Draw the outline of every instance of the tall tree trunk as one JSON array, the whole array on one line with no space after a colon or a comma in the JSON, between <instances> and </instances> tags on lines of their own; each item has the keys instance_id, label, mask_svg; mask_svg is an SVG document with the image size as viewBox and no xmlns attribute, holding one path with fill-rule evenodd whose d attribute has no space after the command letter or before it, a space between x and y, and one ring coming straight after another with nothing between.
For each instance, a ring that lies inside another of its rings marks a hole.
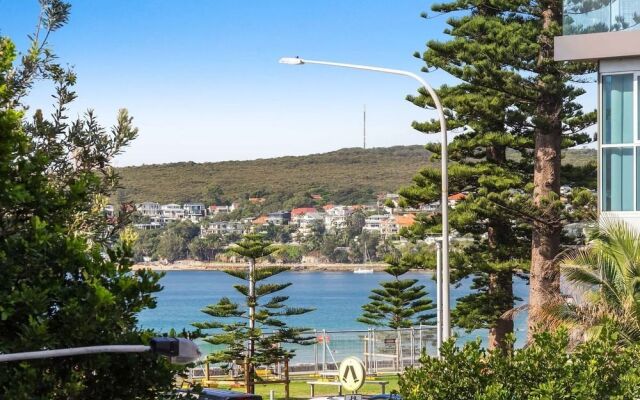
<instances>
[{"instance_id":1,"label":"tall tree trunk","mask_svg":"<svg viewBox=\"0 0 640 400\"><path fill-rule=\"evenodd\" d=\"M496 299L505 306L499 311L504 312L509 311L514 306L512 276L510 271L497 272L490 272L488 277L489 283L488 291L491 299ZM507 335L513 333L514 325L512 319L501 316L489 328L488 341L489 349L494 349L499 348L505 351L508 350L506 339ZM500 240L504 235L501 231L502 225L496 220L488 227L487 232L489 251L498 247ZM489 146L486 151L487 160L499 165L506 163L506 148L503 146ZM495 131L499 130L498 126Z\"/></svg>"},{"instance_id":2,"label":"tall tree trunk","mask_svg":"<svg viewBox=\"0 0 640 400\"><path fill-rule=\"evenodd\" d=\"M553 62L553 38L551 33L543 33L540 37L540 48L538 66L545 79L540 79L538 85L541 94L538 101L535 135L534 166L534 204L540 208L546 199L555 194L559 195L560 181L562 128L561 122L562 96L558 89L563 83L559 72L550 66ZM529 340L538 329L544 329L544 321L541 310L559 294L559 270L556 259L560 249L561 231L555 212L541 208L538 215L543 217L534 222L532 233L528 334ZM555 24L561 24L561 3L557 1L542 1L541 5L543 26L546 31Z\"/></svg>"},{"instance_id":3,"label":"tall tree trunk","mask_svg":"<svg viewBox=\"0 0 640 400\"><path fill-rule=\"evenodd\" d=\"M254 383L254 367L253 362L255 354L255 340L253 337L253 332L255 328L255 259L250 259L249 264L249 327L251 332L250 335L247 360L246 364L245 373L247 376L246 383L247 381L246 389L247 393L253 394L255 392Z\"/></svg>"},{"instance_id":4,"label":"tall tree trunk","mask_svg":"<svg viewBox=\"0 0 640 400\"><path fill-rule=\"evenodd\" d=\"M505 301L505 306L509 303L512 305L505 307L504 313L513 307L513 281L511 272L508 271L504 272L493 272L489 274L489 292L492 298L498 297L499 299L511 298L511 301ZM500 349L506 352L510 349L506 342L507 335L512 334L514 330L514 321L509 317L500 316L489 329L488 340L489 349Z\"/></svg>"}]
</instances>

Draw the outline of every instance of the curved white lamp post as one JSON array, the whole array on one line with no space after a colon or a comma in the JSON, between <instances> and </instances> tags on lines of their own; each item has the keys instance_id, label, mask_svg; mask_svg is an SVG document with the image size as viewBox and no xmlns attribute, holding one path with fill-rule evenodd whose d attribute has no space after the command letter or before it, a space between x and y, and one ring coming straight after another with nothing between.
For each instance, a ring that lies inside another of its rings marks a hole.
<instances>
[{"instance_id":1,"label":"curved white lamp post","mask_svg":"<svg viewBox=\"0 0 640 400\"><path fill-rule=\"evenodd\" d=\"M104 353L131 353L150 352L167 357L173 364L186 364L198 360L201 354L197 346L193 341L182 338L167 338L162 337L151 339L150 346L142 345L111 345L93 346L39 351L3 354L0 354L0 362L22 361L27 360L85 355Z\"/></svg>"},{"instance_id":2,"label":"curved white lamp post","mask_svg":"<svg viewBox=\"0 0 640 400\"><path fill-rule=\"evenodd\" d=\"M450 295L449 284L450 280L449 265L449 239L448 202L448 174L447 165L448 161L447 144L447 131L446 120L444 114L444 110L437 94L430 85L419 76L411 72L400 70L369 66L324 61L310 60L298 58L282 58L278 61L283 64L294 65L314 64L345 68L378 72L390 74L406 76L414 79L420 83L427 91L433 100L439 117L442 137L441 154L441 189L442 193L441 200L442 226L442 249L441 260L442 264L441 277L437 276L438 280L437 284L441 291L442 301L437 301L438 334L443 342L450 338L451 331L450 316Z\"/></svg>"}]
</instances>

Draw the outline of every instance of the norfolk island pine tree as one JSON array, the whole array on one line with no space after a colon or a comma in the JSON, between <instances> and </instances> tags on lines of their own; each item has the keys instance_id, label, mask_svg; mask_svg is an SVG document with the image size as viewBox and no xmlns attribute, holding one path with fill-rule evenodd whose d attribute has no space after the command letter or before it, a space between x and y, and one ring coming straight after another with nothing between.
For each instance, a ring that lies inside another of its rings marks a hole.
<instances>
[{"instance_id":1,"label":"norfolk island pine tree","mask_svg":"<svg viewBox=\"0 0 640 400\"><path fill-rule=\"evenodd\" d=\"M288 307L284 304L290 297L275 294L290 286L291 283L259 283L290 269L276 266L260 267L256 263L259 259L264 258L277 251L278 247L265 240L262 234L246 234L243 239L231 247L230 251L247 259L248 263L248 270L227 270L223 272L248 283L244 285L238 284L233 287L246 299L246 308L224 297L218 303L205 307L202 311L216 320L192 324L198 329L215 331L203 340L214 345L220 345L224 348L214 352L208 356L207 362L224 363L228 367L233 363L237 364L242 363L244 368L246 388L247 393L255 393L255 365L271 364L293 356L295 350L283 348L282 344L313 344L314 337L305 336L306 328L289 327L281 318L305 314L313 310L309 308ZM219 322L220 319L231 322Z\"/></svg>"},{"instance_id":2,"label":"norfolk island pine tree","mask_svg":"<svg viewBox=\"0 0 640 400\"><path fill-rule=\"evenodd\" d=\"M371 302L362 306L363 313L357 320L368 325L379 326L386 326L393 329L409 328L418 324L432 324L435 314L426 313L436 307L428 297L424 285L417 285L418 279L401 279L412 267L412 264L406 262L401 258L389 256L385 259L388 265L384 271L394 279L381 282L378 288L373 289L369 298Z\"/></svg>"},{"instance_id":3,"label":"norfolk island pine tree","mask_svg":"<svg viewBox=\"0 0 640 400\"><path fill-rule=\"evenodd\" d=\"M455 228L480 238L467 253L480 256L478 272L464 254L453 254L454 274L481 273L475 283L478 293L466 298L453 316L466 328L488 327L493 337L489 342L498 346L513 325L501 317L515 299L510 288L513 274L531 268L530 332L542 322L537 315L541 305L559 294L558 268L555 258L560 251L562 223L571 218L559 198L560 176L560 150L590 140L583 130L595 122L595 113L584 113L575 99L585 91L570 85L571 79L594 71L594 65L581 63L571 64L554 62L549 47L559 28L557 18L562 2L507 1L496 5L489 1L462 1L433 5L433 11L445 14L463 11L463 16L453 16L448 20L450 41L429 41L425 53L416 55L426 62L425 70L439 67L463 82L458 85L439 89L452 128L468 125L473 130L454 139L450 150L453 163L450 167L451 190L469 191L469 196L452 212L451 221ZM434 200L440 172L424 170L414 180L414 185L402 192L411 203ZM424 218L416 231L437 230L438 220ZM438 132L432 122L414 124L414 128L427 133ZM418 97L408 97L418 105L432 104L429 98L421 92ZM430 145L435 158L439 151L439 145Z\"/></svg>"}]
</instances>

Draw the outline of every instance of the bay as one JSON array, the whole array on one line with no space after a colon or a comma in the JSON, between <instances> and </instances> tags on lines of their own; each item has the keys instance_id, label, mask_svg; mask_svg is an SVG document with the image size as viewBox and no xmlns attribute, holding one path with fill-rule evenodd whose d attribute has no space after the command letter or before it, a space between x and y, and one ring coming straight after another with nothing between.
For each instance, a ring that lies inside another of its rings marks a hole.
<instances>
[{"instance_id":1,"label":"bay","mask_svg":"<svg viewBox=\"0 0 640 400\"><path fill-rule=\"evenodd\" d=\"M367 303L371 290L377 287L381 281L389 280L389 276L381 272L369 274L355 274L347 270L346 272L285 272L269 280L269 282L292 282L291 286L281 292L290 297L289 306L315 308L314 312L290 318L286 321L293 326L299 326L319 330L345 330L366 329L367 326L357 321L362 305ZM222 297L228 297L242 304L242 300L232 286L240 281L220 271L168 271L161 281L164 289L157 294L157 308L142 311L139 316L139 325L144 328L150 328L162 332L167 332L172 328L177 330L192 329L191 322L204 321L209 317L200 310L207 305L215 303ZM434 300L436 289L431 272L409 272L405 277L419 280L421 284L425 285L430 297ZM457 299L470 293L471 279L468 278L456 285L452 285L451 296L453 306ZM523 345L526 338L526 313L520 313L515 320L517 345ZM479 337L486 342L486 330L478 330L471 332L455 329L459 343ZM517 305L526 303L528 295L527 281L516 278L514 282L514 291L516 296L522 299Z\"/></svg>"}]
</instances>

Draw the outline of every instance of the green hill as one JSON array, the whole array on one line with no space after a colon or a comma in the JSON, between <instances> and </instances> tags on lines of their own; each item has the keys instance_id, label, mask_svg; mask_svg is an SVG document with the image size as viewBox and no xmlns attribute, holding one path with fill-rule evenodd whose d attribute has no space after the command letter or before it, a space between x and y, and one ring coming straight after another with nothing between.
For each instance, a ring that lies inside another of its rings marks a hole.
<instances>
[{"instance_id":1,"label":"green hill","mask_svg":"<svg viewBox=\"0 0 640 400\"><path fill-rule=\"evenodd\" d=\"M196 201L211 202L216 198L229 202L256 196L266 198L265 209L310 204L309 194L321 194L324 202L331 202L353 204L373 201L377 193L394 191L410 182L416 171L423 167L434 165L428 161L428 152L421 146L395 146L397 147L368 149L350 148L327 153L245 161L230 161L211 163L187 162L119 168L122 189L118 193L118 201L154 201L162 203ZM595 159L595 150L575 150L568 153L565 160L575 164L582 164Z\"/></svg>"}]
</instances>

